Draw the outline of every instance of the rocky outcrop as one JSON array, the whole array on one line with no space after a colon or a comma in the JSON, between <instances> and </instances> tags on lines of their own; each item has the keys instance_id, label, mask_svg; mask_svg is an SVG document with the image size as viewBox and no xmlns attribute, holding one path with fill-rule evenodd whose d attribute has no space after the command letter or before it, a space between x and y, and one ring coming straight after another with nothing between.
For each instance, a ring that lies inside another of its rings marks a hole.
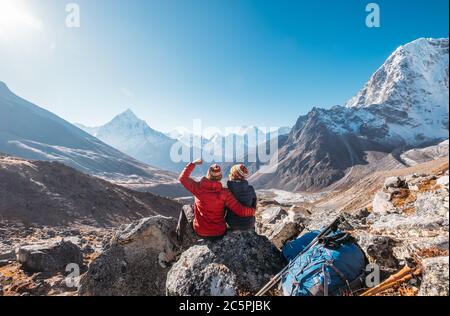
<instances>
[{"instance_id":1,"label":"rocky outcrop","mask_svg":"<svg viewBox=\"0 0 450 316\"><path fill-rule=\"evenodd\" d=\"M269 205L269 206L260 208L258 211L257 218L256 230L258 234L265 236L280 250L286 242L296 238L302 231L304 227L302 223L303 219L302 215L290 209L288 210L279 205Z\"/></svg>"},{"instance_id":2,"label":"rocky outcrop","mask_svg":"<svg viewBox=\"0 0 450 316\"><path fill-rule=\"evenodd\" d=\"M183 253L181 257L172 267L167 277L166 288L168 295L177 296L232 296L240 294L254 294L267 282L285 266L280 252L272 245L268 239L253 232L233 232L226 235L223 239L213 242L205 241L192 247Z\"/></svg>"},{"instance_id":3,"label":"rocky outcrop","mask_svg":"<svg viewBox=\"0 0 450 316\"><path fill-rule=\"evenodd\" d=\"M22 268L26 271L33 272L61 272L65 271L67 265L71 264L75 264L82 268L83 264L83 256L80 248L76 245L69 241L62 241L60 242L46 243L29 245L18 248L17 253L17 261L22 264Z\"/></svg>"},{"instance_id":4,"label":"rocky outcrop","mask_svg":"<svg viewBox=\"0 0 450 316\"><path fill-rule=\"evenodd\" d=\"M374 203L373 212L367 219L372 234L388 236L397 240L400 246L394 249L398 255L404 259L423 247L434 248L448 247L448 242L443 244L442 240L448 240L449 212L448 200L449 196L448 186L439 183L445 183L446 174L438 177L432 175L412 175L404 179L405 185L399 186L385 186L381 192L376 196L379 198L379 205L384 204L390 206L387 208L376 207Z\"/></svg>"},{"instance_id":5,"label":"rocky outcrop","mask_svg":"<svg viewBox=\"0 0 450 316\"><path fill-rule=\"evenodd\" d=\"M362 247L366 252L371 261L379 264L384 271L394 271L406 264L422 267L422 282L419 295L448 295L449 207L448 170L445 174L431 175L413 175L402 178L391 178L386 180L385 184L374 200L373 211L366 219L367 228L355 232Z\"/></svg>"},{"instance_id":6,"label":"rocky outcrop","mask_svg":"<svg viewBox=\"0 0 450 316\"><path fill-rule=\"evenodd\" d=\"M436 257L434 258L430 258L423 260L422 264L423 268L423 277L419 295L424 296L449 296L449 257Z\"/></svg>"},{"instance_id":7,"label":"rocky outcrop","mask_svg":"<svg viewBox=\"0 0 450 316\"><path fill-rule=\"evenodd\" d=\"M385 270L391 271L395 271L399 266L398 261L394 254L393 248L397 245L395 240L389 237L385 236L380 236L368 234L357 234L357 241L360 246L372 263L377 264Z\"/></svg>"},{"instance_id":8,"label":"rocky outcrop","mask_svg":"<svg viewBox=\"0 0 450 316\"><path fill-rule=\"evenodd\" d=\"M116 233L105 251L90 264L87 273L83 275L80 282L79 295L88 296L159 296L165 294L166 277L170 262L174 260L180 251L175 242L175 232L177 221L173 218L157 216L147 218L123 227Z\"/></svg>"}]
</instances>

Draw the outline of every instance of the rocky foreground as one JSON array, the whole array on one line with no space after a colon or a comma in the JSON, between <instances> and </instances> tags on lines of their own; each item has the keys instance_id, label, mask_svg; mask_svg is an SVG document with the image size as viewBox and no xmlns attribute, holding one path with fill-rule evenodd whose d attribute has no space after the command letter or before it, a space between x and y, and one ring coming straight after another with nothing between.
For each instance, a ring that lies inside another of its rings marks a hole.
<instances>
[{"instance_id":1,"label":"rocky foreground","mask_svg":"<svg viewBox=\"0 0 450 316\"><path fill-rule=\"evenodd\" d=\"M152 216L121 227L117 231L76 229L64 231L16 229L28 237L28 244L17 245L15 239L11 238L15 251L0 249L0 294L7 295L192 295L198 296L219 295L253 295L286 265L279 250L285 242L311 230L319 229L335 219L341 212L337 210L309 208L302 204L286 201L282 203L262 198L258 210L256 232L233 232L216 242L198 241L193 244L178 244L174 234L176 221L173 217ZM380 266L382 279L386 278L407 265L416 271L412 279L388 289L377 295L448 295L449 275L449 180L448 166L445 170L432 174L415 174L404 177L390 177L376 194L371 207L346 213L347 223L341 227L354 235L372 263ZM79 274L71 274L73 270L66 271L67 265L75 263L79 268ZM0 227L1 234L13 231L11 227Z\"/></svg>"}]
</instances>

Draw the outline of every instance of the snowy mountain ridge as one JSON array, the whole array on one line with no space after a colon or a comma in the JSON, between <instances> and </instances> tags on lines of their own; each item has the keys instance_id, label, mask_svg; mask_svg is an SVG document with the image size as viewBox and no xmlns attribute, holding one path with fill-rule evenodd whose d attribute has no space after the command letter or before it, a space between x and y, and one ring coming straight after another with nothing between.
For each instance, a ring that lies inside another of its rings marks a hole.
<instances>
[{"instance_id":1,"label":"snowy mountain ridge","mask_svg":"<svg viewBox=\"0 0 450 316\"><path fill-rule=\"evenodd\" d=\"M449 88L449 39L429 39L421 38L398 48L376 72L369 81L357 95L347 102L346 107L336 106L329 110L312 109L319 112L321 120L326 125L334 132L341 134L351 133L376 140L385 144L397 145L417 145L429 141L448 138L449 121L448 116Z\"/></svg>"},{"instance_id":2,"label":"snowy mountain ridge","mask_svg":"<svg viewBox=\"0 0 450 316\"><path fill-rule=\"evenodd\" d=\"M349 180L376 170L404 164L395 154L406 150L436 144L448 138L449 132L449 39L426 39L422 38L397 48L373 75L361 91L344 106L335 106L330 109L314 108L306 115L299 117L287 140L278 153L279 161L271 167L277 171L271 174L257 173L252 178L257 187L301 191L313 189L323 189L340 181L347 185ZM421 154L417 156L428 156Z\"/></svg>"}]
</instances>

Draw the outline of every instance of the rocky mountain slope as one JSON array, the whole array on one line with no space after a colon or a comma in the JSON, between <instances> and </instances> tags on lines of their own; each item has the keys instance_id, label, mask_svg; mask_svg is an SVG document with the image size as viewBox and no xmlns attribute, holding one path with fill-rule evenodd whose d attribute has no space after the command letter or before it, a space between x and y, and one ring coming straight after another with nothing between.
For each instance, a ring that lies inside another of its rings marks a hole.
<instances>
[{"instance_id":1,"label":"rocky mountain slope","mask_svg":"<svg viewBox=\"0 0 450 316\"><path fill-rule=\"evenodd\" d=\"M413 149L405 152L400 156L401 161L409 166L413 166L424 162L440 158L448 157L449 151L449 140L440 143L434 146Z\"/></svg>"},{"instance_id":2,"label":"rocky mountain slope","mask_svg":"<svg viewBox=\"0 0 450 316\"><path fill-rule=\"evenodd\" d=\"M217 295L252 295L287 264L278 250L287 242L306 232L319 229L328 224L339 215L344 214L346 222L340 227L354 236L372 263L381 267L381 282L398 271L408 269L410 278L378 293L377 295L448 295L448 234L449 216L448 202L449 194L448 157L395 171L402 176L381 175L372 185L373 195L366 194L367 186L359 193L366 201L362 209L358 204L348 205L347 213L331 205L325 206L321 198L308 204L299 198L285 198L275 201L272 197L260 196L258 207L256 232L229 232L223 239L213 242L202 240L179 244L174 234L177 222L174 218L159 215L141 219L120 227L116 231L82 228L66 230L33 227L5 226L4 221L0 222L0 236L18 251L9 251L6 244L0 247L0 294L9 295ZM75 260L81 265L81 276L72 280L62 268ZM281 295L274 289L268 295ZM24 174L31 172L28 168L22 167ZM342 195L349 195L351 191L343 191ZM35 182L44 182L39 178L34 178ZM54 235L65 236L62 240ZM363 291L352 293L358 296Z\"/></svg>"},{"instance_id":3,"label":"rocky mountain slope","mask_svg":"<svg viewBox=\"0 0 450 316\"><path fill-rule=\"evenodd\" d=\"M256 174L252 180L261 188L276 188L297 191L325 188L343 178L355 167L369 164L367 156L376 154L385 157L391 155L402 165L397 152L405 149L419 147L423 145L437 143L448 138L449 127L448 120L449 81L448 76L448 39L419 39L397 49L374 75L362 90L345 107L336 106L328 110L315 107L309 114L299 118L286 143L279 151L279 162L272 166L276 172L271 174Z\"/></svg>"},{"instance_id":4,"label":"rocky mountain slope","mask_svg":"<svg viewBox=\"0 0 450 316\"><path fill-rule=\"evenodd\" d=\"M167 216L178 216L180 209L180 205L172 200L158 197L150 193L134 191L98 178L84 174L72 168L56 162L34 161L26 160L0 154L0 218L2 222L22 223L28 226L32 225L47 226L60 226L89 225L99 227L113 227L120 224L147 216L161 214Z\"/></svg>"},{"instance_id":5,"label":"rocky mountain slope","mask_svg":"<svg viewBox=\"0 0 450 316\"><path fill-rule=\"evenodd\" d=\"M176 175L163 171L140 162L124 154L55 115L17 96L10 91L5 84L0 82L0 152L28 159L54 161L60 162L83 172L95 175L121 184L139 188L147 188L159 184L176 183Z\"/></svg>"},{"instance_id":6,"label":"rocky mountain slope","mask_svg":"<svg viewBox=\"0 0 450 316\"><path fill-rule=\"evenodd\" d=\"M175 228L176 222L169 218L153 217L136 222L117 231L109 246L89 267L87 273L81 277L79 295L166 295L222 296L251 295L255 293L286 265L279 250L286 242L304 233L323 228L343 212L338 210L314 208L313 204L309 210L295 202L282 204L269 200L260 200L257 217L257 232L229 232L223 239L213 242L203 240L196 242L191 246L181 247L168 237ZM372 264L376 264L380 269L382 281L398 271L408 270L411 277L382 291L376 295L403 295L407 296L424 295L448 295L448 208L449 188L448 168L429 174L413 174L403 177L390 177L380 186L370 208L355 209L345 214L346 221L340 228L351 233L355 237ZM269 295L279 295L275 288ZM352 294L359 296L364 290Z\"/></svg>"}]
</instances>

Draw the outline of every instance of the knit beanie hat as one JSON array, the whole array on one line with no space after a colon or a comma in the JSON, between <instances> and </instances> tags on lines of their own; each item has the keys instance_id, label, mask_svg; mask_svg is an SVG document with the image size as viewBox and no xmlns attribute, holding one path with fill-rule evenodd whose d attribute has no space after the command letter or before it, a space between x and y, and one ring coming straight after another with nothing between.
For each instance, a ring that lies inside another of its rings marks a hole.
<instances>
[{"instance_id":1,"label":"knit beanie hat","mask_svg":"<svg viewBox=\"0 0 450 316\"><path fill-rule=\"evenodd\" d=\"M214 164L210 166L207 173L207 178L212 181L221 181L222 177L222 171L220 166L216 164Z\"/></svg>"},{"instance_id":2,"label":"knit beanie hat","mask_svg":"<svg viewBox=\"0 0 450 316\"><path fill-rule=\"evenodd\" d=\"M249 172L246 166L242 164L237 164L239 165L235 165L231 168L230 175L230 179L235 180L245 180L249 176Z\"/></svg>"}]
</instances>

